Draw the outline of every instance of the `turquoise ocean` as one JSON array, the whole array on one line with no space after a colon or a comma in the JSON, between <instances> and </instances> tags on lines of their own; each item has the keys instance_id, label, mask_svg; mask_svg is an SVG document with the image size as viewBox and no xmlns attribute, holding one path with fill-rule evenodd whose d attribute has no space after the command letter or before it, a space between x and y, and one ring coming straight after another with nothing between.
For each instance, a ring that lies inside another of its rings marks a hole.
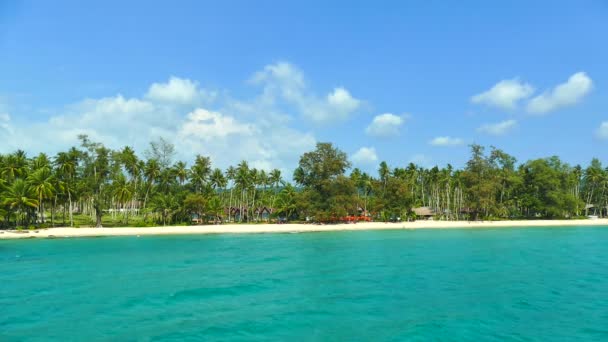
<instances>
[{"instance_id":1,"label":"turquoise ocean","mask_svg":"<svg viewBox=\"0 0 608 342\"><path fill-rule=\"evenodd\" d=\"M334 232L327 233L121 237L18 240L0 240L0 341L504 341L608 341L608 227L573 227L569 228L525 228Z\"/></svg>"}]
</instances>

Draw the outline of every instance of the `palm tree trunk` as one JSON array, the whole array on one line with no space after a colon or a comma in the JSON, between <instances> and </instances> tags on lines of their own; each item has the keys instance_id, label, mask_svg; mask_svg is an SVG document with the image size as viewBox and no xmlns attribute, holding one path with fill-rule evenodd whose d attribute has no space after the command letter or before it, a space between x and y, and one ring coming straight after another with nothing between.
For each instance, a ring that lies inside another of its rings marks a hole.
<instances>
[{"instance_id":1,"label":"palm tree trunk","mask_svg":"<svg viewBox=\"0 0 608 342\"><path fill-rule=\"evenodd\" d=\"M42 195L39 195L40 205L41 222L43 225L45 221L44 218L44 204L42 200Z\"/></svg>"},{"instance_id":2,"label":"palm tree trunk","mask_svg":"<svg viewBox=\"0 0 608 342\"><path fill-rule=\"evenodd\" d=\"M69 213L70 223L70 227L73 227L73 210L72 205L71 192L69 191L68 190L69 207Z\"/></svg>"}]
</instances>

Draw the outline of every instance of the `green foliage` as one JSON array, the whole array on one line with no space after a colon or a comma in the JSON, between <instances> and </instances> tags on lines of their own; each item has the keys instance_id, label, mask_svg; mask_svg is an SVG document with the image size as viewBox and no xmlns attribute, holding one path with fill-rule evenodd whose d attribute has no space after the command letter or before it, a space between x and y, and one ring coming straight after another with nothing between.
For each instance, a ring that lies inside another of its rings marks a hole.
<instances>
[{"instance_id":1,"label":"green foliage","mask_svg":"<svg viewBox=\"0 0 608 342\"><path fill-rule=\"evenodd\" d=\"M191 165L181 161L173 162L175 148L162 138L152 143L142 159L130 146L114 151L81 135L81 144L51 157L41 153L29 159L23 150L0 156L0 227L42 227L68 225L76 227L106 226L115 227L127 225L145 227L156 225L188 225L196 218L204 223L237 222L253 223L279 219L325 221L334 221L354 216L377 220L416 219L413 208L426 207L439 219L451 220L472 219L489 220L555 218L578 218L590 215L606 216L608 204L608 171L597 158L586 167L567 165L557 157L531 160L519 165L514 157L497 148L486 149L478 145L471 145L471 157L462 170L455 170L452 166L425 168L412 163L394 168L384 162L379 163L375 177L355 167L347 177L346 172L351 166L345 153L329 143L319 143L314 150L303 154L293 175L297 187L283 180L281 171L257 169L242 161L224 171L213 166L209 157L198 155Z\"/></svg>"},{"instance_id":2,"label":"green foliage","mask_svg":"<svg viewBox=\"0 0 608 342\"><path fill-rule=\"evenodd\" d=\"M344 172L352 165L348 161L345 153L336 148L330 143L317 143L315 151L308 152L301 156L298 167L294 173L294 180L299 184L306 187L320 188L326 185L327 182L335 179L339 176L344 175Z\"/></svg>"}]
</instances>

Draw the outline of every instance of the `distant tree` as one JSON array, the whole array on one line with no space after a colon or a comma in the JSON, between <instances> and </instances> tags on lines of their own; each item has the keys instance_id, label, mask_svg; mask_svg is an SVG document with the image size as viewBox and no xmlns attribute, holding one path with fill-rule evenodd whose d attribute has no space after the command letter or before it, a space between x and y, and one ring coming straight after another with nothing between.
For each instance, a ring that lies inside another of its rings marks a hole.
<instances>
[{"instance_id":1,"label":"distant tree","mask_svg":"<svg viewBox=\"0 0 608 342\"><path fill-rule=\"evenodd\" d=\"M88 196L91 200L95 216L96 227L102 227L102 221L103 211L108 205L111 194L110 182L111 166L111 151L105 147L100 143L91 142L87 135L80 135L79 139L84 150L82 151L83 161L83 181Z\"/></svg>"},{"instance_id":2,"label":"distant tree","mask_svg":"<svg viewBox=\"0 0 608 342\"><path fill-rule=\"evenodd\" d=\"M345 171L351 166L346 154L338 149L333 147L332 143L317 143L315 151L308 152L301 156L298 167L294 170L294 180L299 184L303 186L317 188L317 189L325 182L336 179L339 175L344 175Z\"/></svg>"},{"instance_id":3,"label":"distant tree","mask_svg":"<svg viewBox=\"0 0 608 342\"><path fill-rule=\"evenodd\" d=\"M161 169L168 169L171 165L174 157L176 153L175 150L175 146L160 136L158 139L150 142L149 149L145 151L145 155L147 159L152 160L150 159L157 160L159 164Z\"/></svg>"},{"instance_id":4,"label":"distant tree","mask_svg":"<svg viewBox=\"0 0 608 342\"><path fill-rule=\"evenodd\" d=\"M326 220L345 215L350 212L354 214L356 211L356 188L352 181L348 178L343 176L345 172L351 165L346 154L338 149L333 147L331 143L318 143L314 151L305 153L300 159L299 165L294 172L294 180L308 190L307 196L311 196L314 200L310 209L311 213L318 219Z\"/></svg>"}]
</instances>

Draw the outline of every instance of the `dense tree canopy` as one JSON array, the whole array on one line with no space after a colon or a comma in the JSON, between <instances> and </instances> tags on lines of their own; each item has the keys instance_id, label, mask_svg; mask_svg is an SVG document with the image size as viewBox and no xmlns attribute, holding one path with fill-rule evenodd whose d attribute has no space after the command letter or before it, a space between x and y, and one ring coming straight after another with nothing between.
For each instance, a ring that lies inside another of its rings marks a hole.
<instances>
[{"instance_id":1,"label":"dense tree canopy","mask_svg":"<svg viewBox=\"0 0 608 342\"><path fill-rule=\"evenodd\" d=\"M606 216L608 204L608 171L598 159L593 159L587 167L569 165L555 156L518 164L514 157L499 149L472 145L470 159L462 170L451 166L424 168L414 164L392 167L385 162L380 163L374 176L351 166L346 154L330 143L319 143L313 151L303 154L293 174L294 184L285 181L280 170L259 170L242 161L224 170L214 168L209 157L197 155L191 164L175 160L174 146L162 139L151 143L143 158L130 147L114 150L80 135L81 146L57 153L53 158L41 153L29 158L23 150L0 156L0 226L5 228L58 225L154 225L285 220L338 221L348 216L382 221L415 218L413 208L426 207L442 220L572 218L590 215Z\"/></svg>"}]
</instances>

